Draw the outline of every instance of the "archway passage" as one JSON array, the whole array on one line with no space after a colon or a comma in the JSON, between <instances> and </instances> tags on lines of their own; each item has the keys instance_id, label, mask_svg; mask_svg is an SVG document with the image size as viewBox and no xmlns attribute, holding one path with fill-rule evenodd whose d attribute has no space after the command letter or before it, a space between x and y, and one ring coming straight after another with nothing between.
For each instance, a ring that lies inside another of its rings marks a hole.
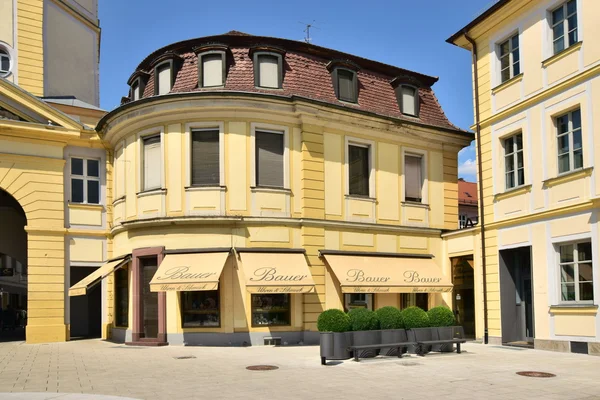
<instances>
[{"instance_id":1,"label":"archway passage","mask_svg":"<svg viewBox=\"0 0 600 400\"><path fill-rule=\"evenodd\" d=\"M27 235L25 228L27 221L25 213L19 202L4 190L0 189L0 313L0 341L25 340L25 328L27 321L27 276L28 269L27 254Z\"/></svg>"}]
</instances>

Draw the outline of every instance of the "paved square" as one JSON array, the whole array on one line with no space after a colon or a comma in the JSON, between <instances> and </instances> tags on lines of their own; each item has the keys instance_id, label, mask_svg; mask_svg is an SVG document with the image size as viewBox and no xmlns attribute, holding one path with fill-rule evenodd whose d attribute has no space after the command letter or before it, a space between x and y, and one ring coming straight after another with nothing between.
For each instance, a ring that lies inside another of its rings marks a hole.
<instances>
[{"instance_id":1,"label":"paved square","mask_svg":"<svg viewBox=\"0 0 600 400\"><path fill-rule=\"evenodd\" d=\"M132 347L96 340L86 340L56 344L28 345L21 343L0 343L0 399L53 398L74 400L83 396L55 396L59 393L75 393L98 394L144 399L185 399L200 398L223 399L273 398L290 399L323 398L466 399L600 399L600 357L466 343L463 354L430 354L425 357L381 358L360 361L331 362L329 366L320 366L319 347L251 347L247 348L171 347L155 348ZM531 378L519 376L515 372L529 370L556 373L556 378ZM246 365L267 364L278 366L274 371L247 371ZM6 394L10 392L52 392L54 397L48 395Z\"/></svg>"}]
</instances>

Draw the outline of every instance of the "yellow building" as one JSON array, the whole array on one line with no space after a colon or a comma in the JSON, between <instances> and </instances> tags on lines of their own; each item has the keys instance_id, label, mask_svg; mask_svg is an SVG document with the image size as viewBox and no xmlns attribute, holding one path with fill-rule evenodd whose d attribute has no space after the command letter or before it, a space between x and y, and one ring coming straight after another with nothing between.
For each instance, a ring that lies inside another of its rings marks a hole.
<instances>
[{"instance_id":1,"label":"yellow building","mask_svg":"<svg viewBox=\"0 0 600 400\"><path fill-rule=\"evenodd\" d=\"M70 336L89 335L88 319L94 314L100 327L101 314L90 299L70 301L66 293L68 288L106 260L107 244L106 209L100 201L107 191L105 182L106 152L93 127L105 112L98 109L98 63L100 30L98 26L96 1L22 0L0 0L0 221L2 225L0 236L0 297L3 310L19 310L20 319L2 317L4 327L16 327L16 337L25 333L18 326L26 324L26 340L31 343L69 340ZM88 172L97 167L96 178L72 175L84 161ZM101 299L99 290L96 299Z\"/></svg>"},{"instance_id":2,"label":"yellow building","mask_svg":"<svg viewBox=\"0 0 600 400\"><path fill-rule=\"evenodd\" d=\"M600 354L600 319L597 314L600 295L598 231L598 219L600 176L595 168L595 159L600 157L598 138L599 123L594 111L600 103L600 44L597 40L600 5L596 0L543 1L521 0L501 0L451 37L447 41L473 53L474 108L481 195L484 254L476 256L484 273L487 300L484 325L488 330L490 343L529 344L542 349ZM481 238L474 231L453 234L465 242L472 239L480 250Z\"/></svg>"},{"instance_id":3,"label":"yellow building","mask_svg":"<svg viewBox=\"0 0 600 400\"><path fill-rule=\"evenodd\" d=\"M129 79L130 93L122 105L102 118L96 129L111 152L107 167L106 222L109 233L107 264L69 289L72 298L83 297L101 280L103 312L109 323L103 337L134 344L260 344L280 338L283 343L316 343L316 318L325 308L338 308L452 304L450 266L440 233L457 227L457 152L472 140L472 135L453 126L446 118L431 89L436 78L301 42L231 32L222 35L188 40L161 48L144 59ZM79 215L90 223L101 214L81 209ZM87 239L83 247L76 242L71 252L89 248L94 241Z\"/></svg>"}]
</instances>

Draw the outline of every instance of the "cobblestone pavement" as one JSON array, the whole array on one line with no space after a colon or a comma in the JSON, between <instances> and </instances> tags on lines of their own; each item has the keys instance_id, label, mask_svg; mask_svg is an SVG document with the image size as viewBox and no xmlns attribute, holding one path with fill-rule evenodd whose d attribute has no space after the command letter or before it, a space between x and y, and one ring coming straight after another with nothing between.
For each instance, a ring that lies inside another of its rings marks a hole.
<instances>
[{"instance_id":1,"label":"cobblestone pavement","mask_svg":"<svg viewBox=\"0 0 600 400\"><path fill-rule=\"evenodd\" d=\"M350 360L321 366L318 346L228 348L171 346L159 348L131 347L98 340L86 340L58 344L28 345L21 342L0 343L0 399L93 399L86 396L62 396L57 393L99 394L144 399L186 399L199 398L222 399L272 398L291 399L321 398L466 399L600 399L600 357L511 348L471 343L465 344L463 354L430 354L425 357L381 358L366 360L357 363ZM516 372L529 370L555 373L556 378L534 378L518 376ZM265 364L279 366L275 371L248 371L246 365ZM45 396L29 392L49 392Z\"/></svg>"}]
</instances>

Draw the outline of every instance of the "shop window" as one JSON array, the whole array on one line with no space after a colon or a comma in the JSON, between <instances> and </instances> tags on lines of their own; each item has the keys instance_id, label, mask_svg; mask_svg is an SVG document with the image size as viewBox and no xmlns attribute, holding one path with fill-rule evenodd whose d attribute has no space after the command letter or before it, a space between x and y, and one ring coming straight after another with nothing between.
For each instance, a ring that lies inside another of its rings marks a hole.
<instances>
[{"instance_id":1,"label":"shop window","mask_svg":"<svg viewBox=\"0 0 600 400\"><path fill-rule=\"evenodd\" d=\"M372 311L373 309L373 294L363 293L354 293L350 294L344 294L344 306L346 313L352 309L357 308L365 308Z\"/></svg>"},{"instance_id":2,"label":"shop window","mask_svg":"<svg viewBox=\"0 0 600 400\"><path fill-rule=\"evenodd\" d=\"M415 87L406 85L402 85L397 88L397 96L399 101L402 114L411 116L418 117L419 113L419 100L418 89Z\"/></svg>"},{"instance_id":3,"label":"shop window","mask_svg":"<svg viewBox=\"0 0 600 400\"><path fill-rule=\"evenodd\" d=\"M561 302L568 303L593 303L594 299L593 290L593 266L591 241L583 241L585 242L562 244L559 245L560 294Z\"/></svg>"},{"instance_id":4,"label":"shop window","mask_svg":"<svg viewBox=\"0 0 600 400\"><path fill-rule=\"evenodd\" d=\"M220 146L219 139L220 133L218 129L201 129L199 130L192 130L191 135L192 139L191 178L191 186L219 186L220 182Z\"/></svg>"},{"instance_id":5,"label":"shop window","mask_svg":"<svg viewBox=\"0 0 600 400\"><path fill-rule=\"evenodd\" d=\"M423 198L424 173L423 172L423 157L420 155L412 155L406 154L404 158L404 167L405 189L405 201L421 203Z\"/></svg>"},{"instance_id":6,"label":"shop window","mask_svg":"<svg viewBox=\"0 0 600 400\"><path fill-rule=\"evenodd\" d=\"M161 156L161 135L153 135L155 136L144 137L142 141L143 145L143 169L142 173L143 177L142 181L143 185L142 190L145 191L161 188L161 167L162 163Z\"/></svg>"},{"instance_id":7,"label":"shop window","mask_svg":"<svg viewBox=\"0 0 600 400\"><path fill-rule=\"evenodd\" d=\"M182 328L205 327L220 327L220 290L213 290L211 291L201 291L181 292L181 300Z\"/></svg>"},{"instance_id":8,"label":"shop window","mask_svg":"<svg viewBox=\"0 0 600 400\"><path fill-rule=\"evenodd\" d=\"M416 306L421 308L426 311L428 310L428 293L402 293L401 296L401 309L403 309L412 306Z\"/></svg>"},{"instance_id":9,"label":"shop window","mask_svg":"<svg viewBox=\"0 0 600 400\"><path fill-rule=\"evenodd\" d=\"M570 0L551 12L551 24L553 43L553 53L556 54L578 42L577 2L576 0Z\"/></svg>"},{"instance_id":10,"label":"shop window","mask_svg":"<svg viewBox=\"0 0 600 400\"><path fill-rule=\"evenodd\" d=\"M128 327L129 309L129 270L127 266L125 266L115 271L114 277L115 291L115 324L119 327Z\"/></svg>"},{"instance_id":11,"label":"shop window","mask_svg":"<svg viewBox=\"0 0 600 400\"><path fill-rule=\"evenodd\" d=\"M520 133L503 140L505 157L504 155L505 169L505 188L508 189L524 185L524 172L523 149L523 138L521 133Z\"/></svg>"},{"instance_id":12,"label":"shop window","mask_svg":"<svg viewBox=\"0 0 600 400\"><path fill-rule=\"evenodd\" d=\"M216 87L223 86L225 81L225 51L214 51L198 54L199 76L199 87L207 88L208 87Z\"/></svg>"},{"instance_id":13,"label":"shop window","mask_svg":"<svg viewBox=\"0 0 600 400\"><path fill-rule=\"evenodd\" d=\"M520 74L520 65L519 42L519 35L516 34L498 45L499 51L501 82L504 82Z\"/></svg>"},{"instance_id":14,"label":"shop window","mask_svg":"<svg viewBox=\"0 0 600 400\"><path fill-rule=\"evenodd\" d=\"M583 167L582 143L581 114L579 109L573 111L556 118L557 138L558 168L558 173L563 173L579 169Z\"/></svg>"},{"instance_id":15,"label":"shop window","mask_svg":"<svg viewBox=\"0 0 600 400\"><path fill-rule=\"evenodd\" d=\"M291 319L290 294L252 294L252 307L251 311L252 315L252 327L269 326L287 326L291 325Z\"/></svg>"},{"instance_id":16,"label":"shop window","mask_svg":"<svg viewBox=\"0 0 600 400\"><path fill-rule=\"evenodd\" d=\"M173 62L168 61L158 65L155 69L155 95L160 95L167 94L171 91L172 85L172 80L173 74L172 70L173 66Z\"/></svg>"},{"instance_id":17,"label":"shop window","mask_svg":"<svg viewBox=\"0 0 600 400\"><path fill-rule=\"evenodd\" d=\"M335 68L333 72L333 78L334 88L336 95L339 100L353 103L357 103L358 83L357 75L355 71L350 70L341 68Z\"/></svg>"},{"instance_id":18,"label":"shop window","mask_svg":"<svg viewBox=\"0 0 600 400\"><path fill-rule=\"evenodd\" d=\"M255 133L255 138L256 186L261 187L265 187L284 188L284 132L257 130Z\"/></svg>"},{"instance_id":19,"label":"shop window","mask_svg":"<svg viewBox=\"0 0 600 400\"><path fill-rule=\"evenodd\" d=\"M349 195L370 197L370 174L371 170L370 149L370 145L354 144L350 144L348 147L348 178L349 182L348 193Z\"/></svg>"},{"instance_id":20,"label":"shop window","mask_svg":"<svg viewBox=\"0 0 600 400\"><path fill-rule=\"evenodd\" d=\"M100 163L98 159L71 158L71 202L75 203L96 204L100 204L100 174L99 167Z\"/></svg>"}]
</instances>

